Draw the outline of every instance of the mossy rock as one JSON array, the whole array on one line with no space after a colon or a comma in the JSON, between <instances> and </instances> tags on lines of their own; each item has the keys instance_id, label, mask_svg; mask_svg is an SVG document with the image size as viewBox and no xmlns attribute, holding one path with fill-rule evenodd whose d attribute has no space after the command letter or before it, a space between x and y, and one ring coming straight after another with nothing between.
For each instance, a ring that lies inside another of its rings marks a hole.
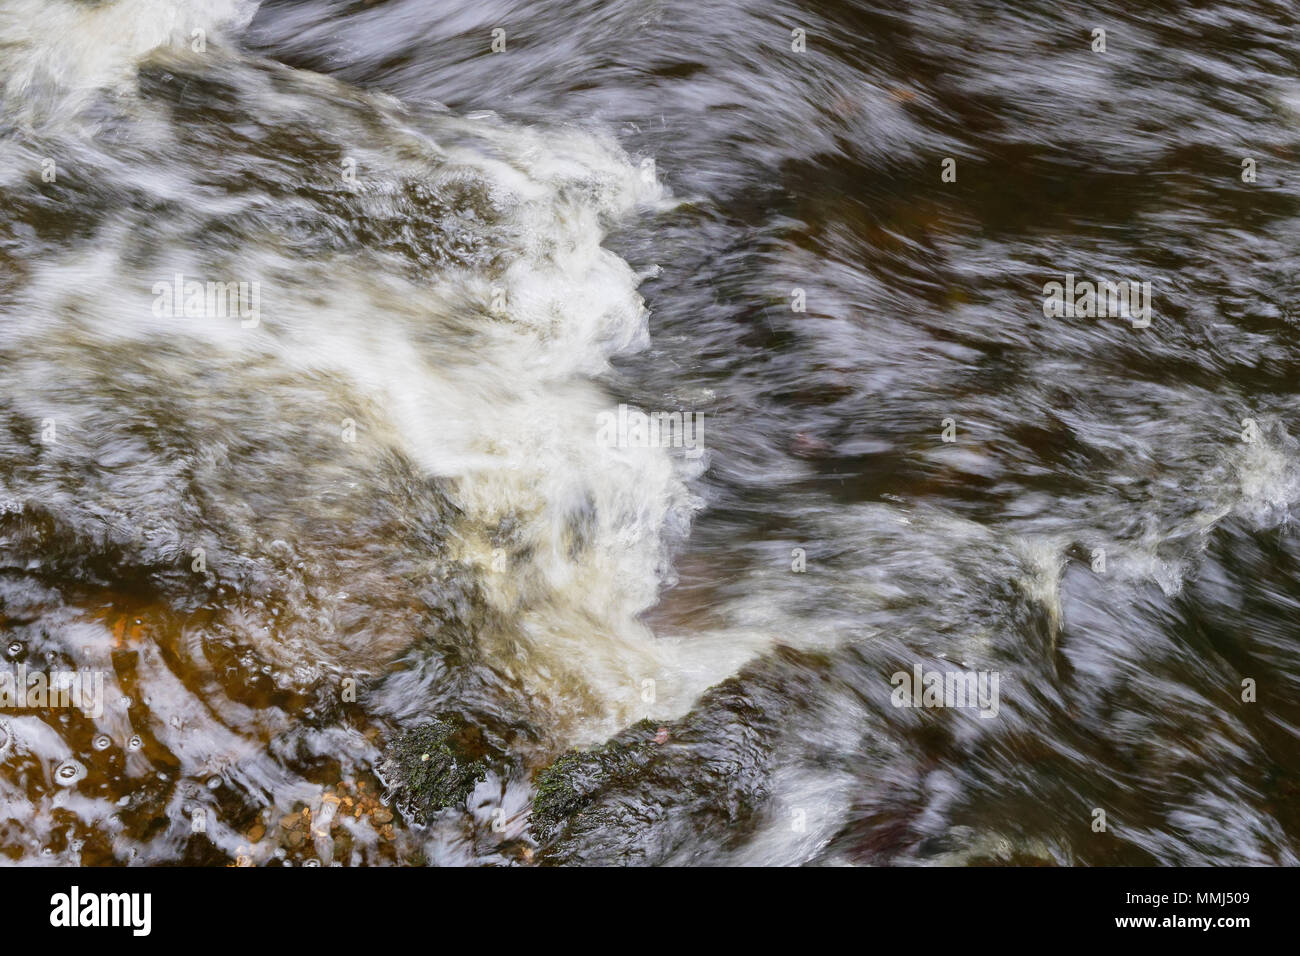
<instances>
[{"instance_id":1,"label":"mossy rock","mask_svg":"<svg viewBox=\"0 0 1300 956\"><path fill-rule=\"evenodd\" d=\"M439 811L464 802L479 780L485 779L489 766L479 753L481 745L473 728L454 717L438 717L401 735L389 748L382 768L382 774L403 813L417 823L425 824Z\"/></svg>"},{"instance_id":2,"label":"mossy rock","mask_svg":"<svg viewBox=\"0 0 1300 956\"><path fill-rule=\"evenodd\" d=\"M624 781L628 781L651 759L657 725L648 719L634 724L598 748L586 751L571 750L564 753L537 777L531 817L532 831L541 842L549 841L568 819L593 803L602 793Z\"/></svg>"},{"instance_id":3,"label":"mossy rock","mask_svg":"<svg viewBox=\"0 0 1300 956\"><path fill-rule=\"evenodd\" d=\"M676 864L703 861L742 842L758 823L768 804L773 758L802 700L812 700L827 665L822 656L783 649L748 665L738 675L707 690L687 716L661 726L650 720L639 721L595 749L566 751L536 777L530 829L540 845L537 862L547 864L596 865Z\"/></svg>"}]
</instances>

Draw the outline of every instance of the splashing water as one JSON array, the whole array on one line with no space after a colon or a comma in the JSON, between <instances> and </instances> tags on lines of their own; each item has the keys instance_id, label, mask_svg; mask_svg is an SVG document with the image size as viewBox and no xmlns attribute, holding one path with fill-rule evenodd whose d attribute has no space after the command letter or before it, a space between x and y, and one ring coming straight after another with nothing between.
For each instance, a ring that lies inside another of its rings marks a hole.
<instances>
[{"instance_id":1,"label":"splashing water","mask_svg":"<svg viewBox=\"0 0 1300 956\"><path fill-rule=\"evenodd\" d=\"M7 0L0 26L0 617L10 668L102 674L104 708L29 706L0 711L0 851L16 862L525 863L545 844L529 814L543 771L567 748L611 744L644 772L607 782L544 849L556 861L708 863L1295 863L1297 734L1295 337L1289 306L1300 216L1293 190L1297 56L1286 41L1291 4L1214 6L1215 38L1190 38L1158 11L1072 3L871 9L857 3L425 3ZM500 755L465 800L421 824L388 806L383 754L403 731L450 712ZM1063 273L1149 278L1156 307L1150 330L1103 318L1046 318L1039 290ZM999 674L997 714L894 706L890 676L918 668ZM707 454L599 441L597 421L620 405L704 416ZM1069 30L1104 13L1124 41L1103 61ZM1260 187L1244 199L1236 171L1242 142L1268 158ZM1115 824L1104 840L1089 826L1101 806ZM957 157L957 182L939 179L943 156Z\"/></svg>"}]
</instances>

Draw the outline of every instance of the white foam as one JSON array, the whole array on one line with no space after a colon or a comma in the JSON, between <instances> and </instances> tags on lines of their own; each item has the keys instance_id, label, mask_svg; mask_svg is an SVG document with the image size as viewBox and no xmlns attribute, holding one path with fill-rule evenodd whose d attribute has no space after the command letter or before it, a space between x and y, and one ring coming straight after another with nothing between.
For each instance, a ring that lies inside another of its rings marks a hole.
<instances>
[{"instance_id":1,"label":"white foam","mask_svg":"<svg viewBox=\"0 0 1300 956\"><path fill-rule=\"evenodd\" d=\"M110 0L98 4L70 0L6 0L0 7L0 70L7 108L30 120L49 110L62 114L75 112L91 102L97 90L130 88L139 59L161 47L193 51L197 41L215 41L225 32L244 28L257 10L258 0Z\"/></svg>"}]
</instances>

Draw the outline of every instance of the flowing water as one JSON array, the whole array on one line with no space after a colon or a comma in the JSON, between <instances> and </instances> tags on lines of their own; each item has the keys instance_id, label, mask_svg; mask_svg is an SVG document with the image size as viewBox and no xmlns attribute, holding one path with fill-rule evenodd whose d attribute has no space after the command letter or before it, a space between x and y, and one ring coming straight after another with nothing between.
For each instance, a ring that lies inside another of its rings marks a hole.
<instances>
[{"instance_id":1,"label":"flowing water","mask_svg":"<svg viewBox=\"0 0 1300 956\"><path fill-rule=\"evenodd\" d=\"M1300 5L1289 2L1155 3L718 0L0 0L0 649L10 670L101 674L103 707L9 706L0 710L0 853L17 863L527 863L547 860L528 813L537 774L567 748L595 746L648 716L658 730L656 770L605 795L605 812L570 828L560 862L757 863L1296 864L1300 835L1300 421L1300 281ZM421 824L383 809L385 748L404 731L448 713L473 725L498 757L467 799ZM1151 283L1149 321L1048 312L1044 285L1066 277ZM919 668L997 674L995 707L896 707L894 675ZM700 416L703 450L598 441L597 421L617 407ZM221 282L228 309L201 294Z\"/></svg>"}]
</instances>

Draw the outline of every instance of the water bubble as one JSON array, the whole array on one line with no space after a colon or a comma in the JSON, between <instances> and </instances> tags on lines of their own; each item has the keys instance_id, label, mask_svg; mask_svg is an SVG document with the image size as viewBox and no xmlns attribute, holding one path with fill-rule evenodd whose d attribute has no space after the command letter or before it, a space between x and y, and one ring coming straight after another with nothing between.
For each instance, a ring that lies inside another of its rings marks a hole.
<instances>
[{"instance_id":1,"label":"water bubble","mask_svg":"<svg viewBox=\"0 0 1300 956\"><path fill-rule=\"evenodd\" d=\"M88 772L86 767L74 759L70 758L58 765L54 772L54 781L61 786L73 786L86 777Z\"/></svg>"},{"instance_id":2,"label":"water bubble","mask_svg":"<svg viewBox=\"0 0 1300 956\"><path fill-rule=\"evenodd\" d=\"M133 735L128 741L127 747L129 751L139 751L143 745L142 738L138 735Z\"/></svg>"},{"instance_id":3,"label":"water bubble","mask_svg":"<svg viewBox=\"0 0 1300 956\"><path fill-rule=\"evenodd\" d=\"M8 654L12 657L16 657L23 651L23 644L18 641L12 641L7 648Z\"/></svg>"},{"instance_id":4,"label":"water bubble","mask_svg":"<svg viewBox=\"0 0 1300 956\"><path fill-rule=\"evenodd\" d=\"M111 746L112 742L111 738L106 734L100 734L95 737L92 744L95 750L100 751L106 750Z\"/></svg>"},{"instance_id":5,"label":"water bubble","mask_svg":"<svg viewBox=\"0 0 1300 956\"><path fill-rule=\"evenodd\" d=\"M306 867L320 867L320 860L313 858L305 861L302 865Z\"/></svg>"},{"instance_id":6,"label":"water bubble","mask_svg":"<svg viewBox=\"0 0 1300 956\"><path fill-rule=\"evenodd\" d=\"M213 776L207 780L207 785L212 791L220 788L222 784L222 779L218 776Z\"/></svg>"}]
</instances>

